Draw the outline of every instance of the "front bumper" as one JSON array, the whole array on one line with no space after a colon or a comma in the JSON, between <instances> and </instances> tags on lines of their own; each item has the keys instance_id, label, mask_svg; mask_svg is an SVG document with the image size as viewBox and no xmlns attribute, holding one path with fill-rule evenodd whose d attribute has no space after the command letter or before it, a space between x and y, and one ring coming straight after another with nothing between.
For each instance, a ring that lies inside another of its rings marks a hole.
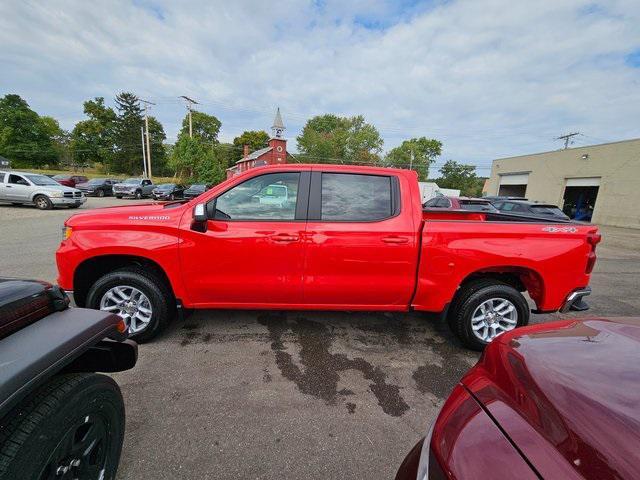
<instances>
[{"instance_id":1,"label":"front bumper","mask_svg":"<svg viewBox=\"0 0 640 480\"><path fill-rule=\"evenodd\" d=\"M591 288L587 286L587 287L577 289L570 293L560 309L560 312L564 313L570 310L579 311L584 311L589 309L588 304L582 299L591 294Z\"/></svg>"},{"instance_id":2,"label":"front bumper","mask_svg":"<svg viewBox=\"0 0 640 480\"><path fill-rule=\"evenodd\" d=\"M71 198L63 197L61 198L49 197L53 205L57 206L80 205L85 203L87 200L84 195L81 197Z\"/></svg>"},{"instance_id":3,"label":"front bumper","mask_svg":"<svg viewBox=\"0 0 640 480\"><path fill-rule=\"evenodd\" d=\"M120 190L114 190L113 193L114 195L121 196L134 196L136 191L134 190L128 190L124 191Z\"/></svg>"}]
</instances>

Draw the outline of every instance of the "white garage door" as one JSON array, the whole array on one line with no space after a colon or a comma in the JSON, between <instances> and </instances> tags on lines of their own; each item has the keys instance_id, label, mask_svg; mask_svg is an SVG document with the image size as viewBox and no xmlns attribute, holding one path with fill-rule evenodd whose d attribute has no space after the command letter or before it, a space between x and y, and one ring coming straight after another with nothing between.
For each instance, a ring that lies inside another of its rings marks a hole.
<instances>
[{"instance_id":1,"label":"white garage door","mask_svg":"<svg viewBox=\"0 0 640 480\"><path fill-rule=\"evenodd\" d=\"M587 177L583 178L571 178L567 179L566 187L592 187L600 185L600 177Z\"/></svg>"},{"instance_id":2,"label":"white garage door","mask_svg":"<svg viewBox=\"0 0 640 480\"><path fill-rule=\"evenodd\" d=\"M525 173L523 174L504 174L500 175L500 185L527 185L529 173Z\"/></svg>"}]
</instances>

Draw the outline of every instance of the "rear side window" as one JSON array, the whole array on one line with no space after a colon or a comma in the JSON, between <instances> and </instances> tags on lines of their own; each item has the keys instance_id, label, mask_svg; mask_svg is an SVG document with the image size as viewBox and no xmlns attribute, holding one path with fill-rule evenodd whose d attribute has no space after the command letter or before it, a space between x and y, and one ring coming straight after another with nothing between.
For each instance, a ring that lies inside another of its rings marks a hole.
<instances>
[{"instance_id":1,"label":"rear side window","mask_svg":"<svg viewBox=\"0 0 640 480\"><path fill-rule=\"evenodd\" d=\"M392 189L392 179L388 176L330 173L323 173L321 185L321 221L378 221L392 216L393 212Z\"/></svg>"},{"instance_id":2,"label":"rear side window","mask_svg":"<svg viewBox=\"0 0 640 480\"><path fill-rule=\"evenodd\" d=\"M5 173L4 175L4 173L0 173L0 183L4 182Z\"/></svg>"},{"instance_id":3,"label":"rear side window","mask_svg":"<svg viewBox=\"0 0 640 480\"><path fill-rule=\"evenodd\" d=\"M540 206L532 205L530 208L533 213L559 217L566 218L566 216L558 207L548 206Z\"/></svg>"}]
</instances>

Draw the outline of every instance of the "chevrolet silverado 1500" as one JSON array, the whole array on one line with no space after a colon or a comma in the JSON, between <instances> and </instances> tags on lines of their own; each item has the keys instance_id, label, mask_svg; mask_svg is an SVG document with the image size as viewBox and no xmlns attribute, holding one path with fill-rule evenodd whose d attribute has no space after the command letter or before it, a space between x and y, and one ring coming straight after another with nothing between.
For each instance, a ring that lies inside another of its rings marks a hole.
<instances>
[{"instance_id":1,"label":"chevrolet silverado 1500","mask_svg":"<svg viewBox=\"0 0 640 480\"><path fill-rule=\"evenodd\" d=\"M208 308L297 309L441 312L463 344L480 350L498 334L528 323L530 308L522 292L528 292L538 313L584 307L599 234L596 227L553 219L543 220L501 213L422 209L418 180L414 171L371 167L323 165L284 165L255 168L220 184L192 201L101 209L71 216L65 223L62 243L57 252L60 286L74 293L76 304L119 314L126 320L131 336L141 342L155 336L177 310ZM288 192L281 202L267 202L276 189Z\"/></svg>"}]
</instances>

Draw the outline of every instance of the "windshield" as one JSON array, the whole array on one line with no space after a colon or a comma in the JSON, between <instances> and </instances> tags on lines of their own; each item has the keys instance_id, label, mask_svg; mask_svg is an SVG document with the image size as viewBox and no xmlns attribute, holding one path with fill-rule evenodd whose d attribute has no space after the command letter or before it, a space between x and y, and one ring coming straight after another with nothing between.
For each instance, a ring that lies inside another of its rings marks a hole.
<instances>
[{"instance_id":1,"label":"windshield","mask_svg":"<svg viewBox=\"0 0 640 480\"><path fill-rule=\"evenodd\" d=\"M56 186L60 186L57 182L51 178L44 175L26 175L24 176L34 184L38 186L45 186L49 185Z\"/></svg>"},{"instance_id":2,"label":"windshield","mask_svg":"<svg viewBox=\"0 0 640 480\"><path fill-rule=\"evenodd\" d=\"M162 184L156 187L159 190L170 190L174 188L175 184Z\"/></svg>"},{"instance_id":3,"label":"windshield","mask_svg":"<svg viewBox=\"0 0 640 480\"><path fill-rule=\"evenodd\" d=\"M88 182L91 185L95 185L104 183L107 180L105 179L93 179Z\"/></svg>"},{"instance_id":4,"label":"windshield","mask_svg":"<svg viewBox=\"0 0 640 480\"><path fill-rule=\"evenodd\" d=\"M121 183L128 184L139 184L140 182L140 180L136 178L130 178L125 180Z\"/></svg>"}]
</instances>

